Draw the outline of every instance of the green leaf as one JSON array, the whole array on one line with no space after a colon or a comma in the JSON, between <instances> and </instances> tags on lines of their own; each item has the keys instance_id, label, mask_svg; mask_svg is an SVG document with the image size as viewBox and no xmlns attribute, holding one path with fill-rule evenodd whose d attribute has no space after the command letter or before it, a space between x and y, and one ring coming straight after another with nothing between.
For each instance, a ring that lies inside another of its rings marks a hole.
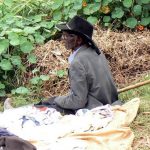
<instances>
[{"instance_id":1,"label":"green leaf","mask_svg":"<svg viewBox=\"0 0 150 150\"><path fill-rule=\"evenodd\" d=\"M34 23L41 22L42 18L42 16L41 15L37 15L33 17L33 21L36 22Z\"/></svg>"},{"instance_id":2,"label":"green leaf","mask_svg":"<svg viewBox=\"0 0 150 150\"><path fill-rule=\"evenodd\" d=\"M2 78L6 80L8 77L7 75L3 75Z\"/></svg>"},{"instance_id":3,"label":"green leaf","mask_svg":"<svg viewBox=\"0 0 150 150\"><path fill-rule=\"evenodd\" d=\"M40 71L40 69L38 68L34 68L36 69L32 70L32 73L35 74L35 73Z\"/></svg>"},{"instance_id":4,"label":"green leaf","mask_svg":"<svg viewBox=\"0 0 150 150\"><path fill-rule=\"evenodd\" d=\"M9 34L8 32L8 39L10 39L10 44L14 46L21 44L20 43L19 39L19 35L18 34L14 32L10 32Z\"/></svg>"},{"instance_id":5,"label":"green leaf","mask_svg":"<svg viewBox=\"0 0 150 150\"><path fill-rule=\"evenodd\" d=\"M150 0L142 0L140 1L144 4L149 4L150 2Z\"/></svg>"},{"instance_id":6,"label":"green leaf","mask_svg":"<svg viewBox=\"0 0 150 150\"><path fill-rule=\"evenodd\" d=\"M17 33L23 33L23 30L18 28L12 28L11 31Z\"/></svg>"},{"instance_id":7,"label":"green leaf","mask_svg":"<svg viewBox=\"0 0 150 150\"><path fill-rule=\"evenodd\" d=\"M20 94L29 94L30 93L28 89L24 87L20 87L16 89L15 92L15 93Z\"/></svg>"},{"instance_id":8,"label":"green leaf","mask_svg":"<svg viewBox=\"0 0 150 150\"><path fill-rule=\"evenodd\" d=\"M28 41L27 38L28 37L20 36L19 41L20 45Z\"/></svg>"},{"instance_id":9,"label":"green leaf","mask_svg":"<svg viewBox=\"0 0 150 150\"><path fill-rule=\"evenodd\" d=\"M67 6L71 4L71 0L65 0L64 2L64 6Z\"/></svg>"},{"instance_id":10,"label":"green leaf","mask_svg":"<svg viewBox=\"0 0 150 150\"><path fill-rule=\"evenodd\" d=\"M124 14L124 10L123 12L122 8L116 7L114 11L112 13L112 18L122 18Z\"/></svg>"},{"instance_id":11,"label":"green leaf","mask_svg":"<svg viewBox=\"0 0 150 150\"><path fill-rule=\"evenodd\" d=\"M39 34L41 33L36 32L38 33L34 34L35 39L36 43L41 44L43 44L45 39L42 35Z\"/></svg>"},{"instance_id":12,"label":"green leaf","mask_svg":"<svg viewBox=\"0 0 150 150\"><path fill-rule=\"evenodd\" d=\"M16 27L23 28L24 28L24 25L22 21L18 20L15 22Z\"/></svg>"},{"instance_id":13,"label":"green leaf","mask_svg":"<svg viewBox=\"0 0 150 150\"><path fill-rule=\"evenodd\" d=\"M36 76L37 77L34 77L30 80L31 84L38 84L40 80L40 77Z\"/></svg>"},{"instance_id":14,"label":"green leaf","mask_svg":"<svg viewBox=\"0 0 150 150\"><path fill-rule=\"evenodd\" d=\"M133 2L132 1L134 0L124 0L123 3L124 6L128 8L130 8L131 7Z\"/></svg>"},{"instance_id":15,"label":"green leaf","mask_svg":"<svg viewBox=\"0 0 150 150\"><path fill-rule=\"evenodd\" d=\"M54 25L54 23L52 22L47 22L47 24L46 28L51 29Z\"/></svg>"},{"instance_id":16,"label":"green leaf","mask_svg":"<svg viewBox=\"0 0 150 150\"><path fill-rule=\"evenodd\" d=\"M14 95L15 95L15 89L13 89L12 91L11 89L11 94Z\"/></svg>"},{"instance_id":17,"label":"green leaf","mask_svg":"<svg viewBox=\"0 0 150 150\"><path fill-rule=\"evenodd\" d=\"M64 16L64 19L67 20L69 14L70 8L71 7L67 7L65 8L64 8L62 12Z\"/></svg>"},{"instance_id":18,"label":"green leaf","mask_svg":"<svg viewBox=\"0 0 150 150\"><path fill-rule=\"evenodd\" d=\"M146 18L150 16L150 4L148 5L144 5L142 11L142 17L146 17Z\"/></svg>"},{"instance_id":19,"label":"green leaf","mask_svg":"<svg viewBox=\"0 0 150 150\"><path fill-rule=\"evenodd\" d=\"M111 24L109 23L104 23L104 26L107 27Z\"/></svg>"},{"instance_id":20,"label":"green leaf","mask_svg":"<svg viewBox=\"0 0 150 150\"><path fill-rule=\"evenodd\" d=\"M4 40L0 40L0 56L9 46L9 40L7 39L2 39Z\"/></svg>"},{"instance_id":21,"label":"green leaf","mask_svg":"<svg viewBox=\"0 0 150 150\"><path fill-rule=\"evenodd\" d=\"M144 26L148 26L146 25L150 24L150 17L146 17L148 18L142 18L140 24Z\"/></svg>"},{"instance_id":22,"label":"green leaf","mask_svg":"<svg viewBox=\"0 0 150 150\"><path fill-rule=\"evenodd\" d=\"M87 21L94 25L94 23L95 25L98 21L97 17L93 17L91 16L87 18Z\"/></svg>"},{"instance_id":23,"label":"green leaf","mask_svg":"<svg viewBox=\"0 0 150 150\"><path fill-rule=\"evenodd\" d=\"M11 54L6 53L2 55L4 56L3 57L7 59L9 59L11 56Z\"/></svg>"},{"instance_id":24,"label":"green leaf","mask_svg":"<svg viewBox=\"0 0 150 150\"><path fill-rule=\"evenodd\" d=\"M0 82L0 90L3 89L5 89L5 85Z\"/></svg>"},{"instance_id":25,"label":"green leaf","mask_svg":"<svg viewBox=\"0 0 150 150\"><path fill-rule=\"evenodd\" d=\"M19 56L11 56L11 58L10 58L13 65L15 65L20 66L21 64L21 57Z\"/></svg>"},{"instance_id":26,"label":"green leaf","mask_svg":"<svg viewBox=\"0 0 150 150\"><path fill-rule=\"evenodd\" d=\"M64 0L53 0L53 5L52 3L51 9L55 10L59 8L61 5L62 7L63 1Z\"/></svg>"},{"instance_id":27,"label":"green leaf","mask_svg":"<svg viewBox=\"0 0 150 150\"><path fill-rule=\"evenodd\" d=\"M142 0L136 0L136 2L137 4L142 5L142 1L141 3Z\"/></svg>"},{"instance_id":28,"label":"green leaf","mask_svg":"<svg viewBox=\"0 0 150 150\"><path fill-rule=\"evenodd\" d=\"M133 17L129 18L126 20L126 23L127 27L131 28L135 28L135 27L137 24L137 19L135 18L131 18Z\"/></svg>"},{"instance_id":29,"label":"green leaf","mask_svg":"<svg viewBox=\"0 0 150 150\"><path fill-rule=\"evenodd\" d=\"M69 12L69 18L73 18L76 14L77 16L77 11L73 9L72 8Z\"/></svg>"},{"instance_id":30,"label":"green leaf","mask_svg":"<svg viewBox=\"0 0 150 150\"><path fill-rule=\"evenodd\" d=\"M92 4L88 4L87 7L84 7L83 12L85 15L89 15L94 13L99 10L100 6L100 4L99 3L96 3Z\"/></svg>"},{"instance_id":31,"label":"green leaf","mask_svg":"<svg viewBox=\"0 0 150 150\"><path fill-rule=\"evenodd\" d=\"M47 75L40 75L40 79L44 81L47 81L51 78Z\"/></svg>"},{"instance_id":32,"label":"green leaf","mask_svg":"<svg viewBox=\"0 0 150 150\"><path fill-rule=\"evenodd\" d=\"M73 9L78 10L80 10L82 7L82 0L79 1L79 0L78 1L74 3L73 8Z\"/></svg>"},{"instance_id":33,"label":"green leaf","mask_svg":"<svg viewBox=\"0 0 150 150\"><path fill-rule=\"evenodd\" d=\"M142 6L140 5L135 5L133 8L133 12L136 16L141 15L142 10Z\"/></svg>"},{"instance_id":34,"label":"green leaf","mask_svg":"<svg viewBox=\"0 0 150 150\"><path fill-rule=\"evenodd\" d=\"M29 54L27 58L29 62L33 64L37 62L36 56L34 54L30 54L30 56Z\"/></svg>"},{"instance_id":35,"label":"green leaf","mask_svg":"<svg viewBox=\"0 0 150 150\"><path fill-rule=\"evenodd\" d=\"M41 27L39 24L37 25L34 27L33 26L34 30L39 30Z\"/></svg>"},{"instance_id":36,"label":"green leaf","mask_svg":"<svg viewBox=\"0 0 150 150\"><path fill-rule=\"evenodd\" d=\"M19 39L15 39L14 37L14 39L10 41L10 44L14 46L21 44L20 43Z\"/></svg>"},{"instance_id":37,"label":"green leaf","mask_svg":"<svg viewBox=\"0 0 150 150\"><path fill-rule=\"evenodd\" d=\"M46 29L51 29L54 25L55 24L51 21L52 22L48 22L44 21L40 23L41 27L48 28Z\"/></svg>"},{"instance_id":38,"label":"green leaf","mask_svg":"<svg viewBox=\"0 0 150 150\"><path fill-rule=\"evenodd\" d=\"M0 90L0 97L4 97L6 94L7 93L3 90Z\"/></svg>"},{"instance_id":39,"label":"green leaf","mask_svg":"<svg viewBox=\"0 0 150 150\"><path fill-rule=\"evenodd\" d=\"M7 71L12 70L13 67L10 61L6 59L2 59L0 63L0 67L3 68L1 69Z\"/></svg>"},{"instance_id":40,"label":"green leaf","mask_svg":"<svg viewBox=\"0 0 150 150\"><path fill-rule=\"evenodd\" d=\"M23 72L26 72L26 66L25 66L21 64L21 65L17 67Z\"/></svg>"},{"instance_id":41,"label":"green leaf","mask_svg":"<svg viewBox=\"0 0 150 150\"><path fill-rule=\"evenodd\" d=\"M102 4L103 6L107 6L111 1L112 3L112 0L102 0Z\"/></svg>"},{"instance_id":42,"label":"green leaf","mask_svg":"<svg viewBox=\"0 0 150 150\"><path fill-rule=\"evenodd\" d=\"M35 40L33 36L34 35L28 35L28 39L33 43L35 42Z\"/></svg>"},{"instance_id":43,"label":"green leaf","mask_svg":"<svg viewBox=\"0 0 150 150\"><path fill-rule=\"evenodd\" d=\"M4 30L0 33L0 37L1 39L4 38L4 37L6 33L6 31Z\"/></svg>"},{"instance_id":44,"label":"green leaf","mask_svg":"<svg viewBox=\"0 0 150 150\"><path fill-rule=\"evenodd\" d=\"M65 71L63 70L58 70L56 73L57 76L61 78L65 75Z\"/></svg>"},{"instance_id":45,"label":"green leaf","mask_svg":"<svg viewBox=\"0 0 150 150\"><path fill-rule=\"evenodd\" d=\"M53 18L56 22L57 21L61 20L62 16L62 12L61 14L60 10L56 10L56 12L55 10L53 14Z\"/></svg>"},{"instance_id":46,"label":"green leaf","mask_svg":"<svg viewBox=\"0 0 150 150\"><path fill-rule=\"evenodd\" d=\"M106 23L110 22L111 18L110 16L104 16L103 18L103 22Z\"/></svg>"},{"instance_id":47,"label":"green leaf","mask_svg":"<svg viewBox=\"0 0 150 150\"><path fill-rule=\"evenodd\" d=\"M13 3L13 0L4 0L4 2L3 2L6 6L11 7Z\"/></svg>"},{"instance_id":48,"label":"green leaf","mask_svg":"<svg viewBox=\"0 0 150 150\"><path fill-rule=\"evenodd\" d=\"M13 40L14 39L18 39L19 37L17 33L13 32L9 32L8 35L8 39Z\"/></svg>"},{"instance_id":49,"label":"green leaf","mask_svg":"<svg viewBox=\"0 0 150 150\"><path fill-rule=\"evenodd\" d=\"M24 31L26 34L31 34L35 33L35 28L33 27L26 27L25 26Z\"/></svg>"},{"instance_id":50,"label":"green leaf","mask_svg":"<svg viewBox=\"0 0 150 150\"><path fill-rule=\"evenodd\" d=\"M32 43L28 41L26 42L25 42L22 44L20 46L21 51L25 53L30 53L34 48Z\"/></svg>"}]
</instances>

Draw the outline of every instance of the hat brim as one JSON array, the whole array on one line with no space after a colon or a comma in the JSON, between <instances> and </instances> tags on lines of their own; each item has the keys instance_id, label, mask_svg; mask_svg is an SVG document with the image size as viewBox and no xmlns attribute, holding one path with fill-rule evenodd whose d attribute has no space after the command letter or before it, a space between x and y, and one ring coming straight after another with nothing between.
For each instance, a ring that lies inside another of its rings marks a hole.
<instances>
[{"instance_id":1,"label":"hat brim","mask_svg":"<svg viewBox=\"0 0 150 150\"><path fill-rule=\"evenodd\" d=\"M59 31L68 30L69 29L66 24L67 23L60 23L62 24L58 24L55 26Z\"/></svg>"},{"instance_id":2,"label":"hat brim","mask_svg":"<svg viewBox=\"0 0 150 150\"><path fill-rule=\"evenodd\" d=\"M61 24L57 24L56 27L59 31L64 31L76 34L82 36L84 38L93 45L95 45L94 41L91 39L92 38L86 35L81 32L74 30L71 29L64 23Z\"/></svg>"}]
</instances>

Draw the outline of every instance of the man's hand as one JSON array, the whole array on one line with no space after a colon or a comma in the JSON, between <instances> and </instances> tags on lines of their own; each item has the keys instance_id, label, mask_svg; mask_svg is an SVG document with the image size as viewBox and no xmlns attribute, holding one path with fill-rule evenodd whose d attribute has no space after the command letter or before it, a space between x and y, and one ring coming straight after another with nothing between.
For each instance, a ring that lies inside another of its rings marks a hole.
<instances>
[{"instance_id":1,"label":"man's hand","mask_svg":"<svg viewBox=\"0 0 150 150\"><path fill-rule=\"evenodd\" d=\"M54 99L57 97L55 96L53 97L52 97L47 100L40 101L39 103L35 104L35 106L42 105L55 105Z\"/></svg>"},{"instance_id":2,"label":"man's hand","mask_svg":"<svg viewBox=\"0 0 150 150\"><path fill-rule=\"evenodd\" d=\"M40 107L47 106L47 107L56 109L56 110L64 115L67 114L75 114L75 111L74 110L64 109L60 107L56 104L54 100L57 96L53 96L55 97L52 97L47 100L40 101L39 103L33 105L36 107Z\"/></svg>"}]
</instances>

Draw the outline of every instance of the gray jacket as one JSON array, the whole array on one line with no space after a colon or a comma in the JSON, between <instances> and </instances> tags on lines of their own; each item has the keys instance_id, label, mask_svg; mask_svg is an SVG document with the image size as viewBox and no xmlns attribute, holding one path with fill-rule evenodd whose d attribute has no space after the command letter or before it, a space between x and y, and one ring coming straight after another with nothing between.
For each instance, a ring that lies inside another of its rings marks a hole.
<instances>
[{"instance_id":1,"label":"gray jacket","mask_svg":"<svg viewBox=\"0 0 150 150\"><path fill-rule=\"evenodd\" d=\"M110 104L111 104L115 101L118 100L118 95L117 90L114 83L108 66L107 61L102 51L100 55L99 55L91 48L90 47L82 46L78 52L76 54L70 66L69 71L70 87L70 91L68 95L64 96L59 96L55 98L55 101L57 105L63 108L67 109L78 110L76 109L86 108L91 109L101 105Z\"/></svg>"}]
</instances>

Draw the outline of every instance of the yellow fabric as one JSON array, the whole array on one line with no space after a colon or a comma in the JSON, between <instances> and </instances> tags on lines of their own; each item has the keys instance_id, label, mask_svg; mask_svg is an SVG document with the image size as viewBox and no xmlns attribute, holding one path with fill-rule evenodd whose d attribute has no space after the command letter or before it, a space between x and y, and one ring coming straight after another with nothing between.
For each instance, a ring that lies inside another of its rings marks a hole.
<instances>
[{"instance_id":1,"label":"yellow fabric","mask_svg":"<svg viewBox=\"0 0 150 150\"><path fill-rule=\"evenodd\" d=\"M76 141L77 141L76 147L80 147L81 143L84 143L86 146L86 150L122 150L129 150L131 149L131 145L134 138L133 132L129 129L131 128L125 127L127 128L111 129L105 129L101 131L93 132L81 133L70 135L69 138L67 137L61 140L57 143L58 144L54 147L58 149L62 146L62 144L65 146L64 144L66 143L68 147L70 142L72 144L72 148L71 148L72 150L74 146L75 147L72 143ZM65 141L69 141L68 143ZM64 149L66 150L68 148Z\"/></svg>"},{"instance_id":2,"label":"yellow fabric","mask_svg":"<svg viewBox=\"0 0 150 150\"><path fill-rule=\"evenodd\" d=\"M134 119L136 117L140 102L140 98L136 98L126 103L122 106L113 106L114 116L114 117L113 121L109 123L109 124L106 128L102 129L98 130L100 131L82 133L72 134L67 137L68 140L68 137L72 139L72 141L74 140L78 140L78 144L79 143L84 141L85 142L87 146L87 150L99 150L97 149L104 150L129 150L133 149L131 147L134 137L134 135L133 133L129 127L127 127Z\"/></svg>"}]
</instances>

